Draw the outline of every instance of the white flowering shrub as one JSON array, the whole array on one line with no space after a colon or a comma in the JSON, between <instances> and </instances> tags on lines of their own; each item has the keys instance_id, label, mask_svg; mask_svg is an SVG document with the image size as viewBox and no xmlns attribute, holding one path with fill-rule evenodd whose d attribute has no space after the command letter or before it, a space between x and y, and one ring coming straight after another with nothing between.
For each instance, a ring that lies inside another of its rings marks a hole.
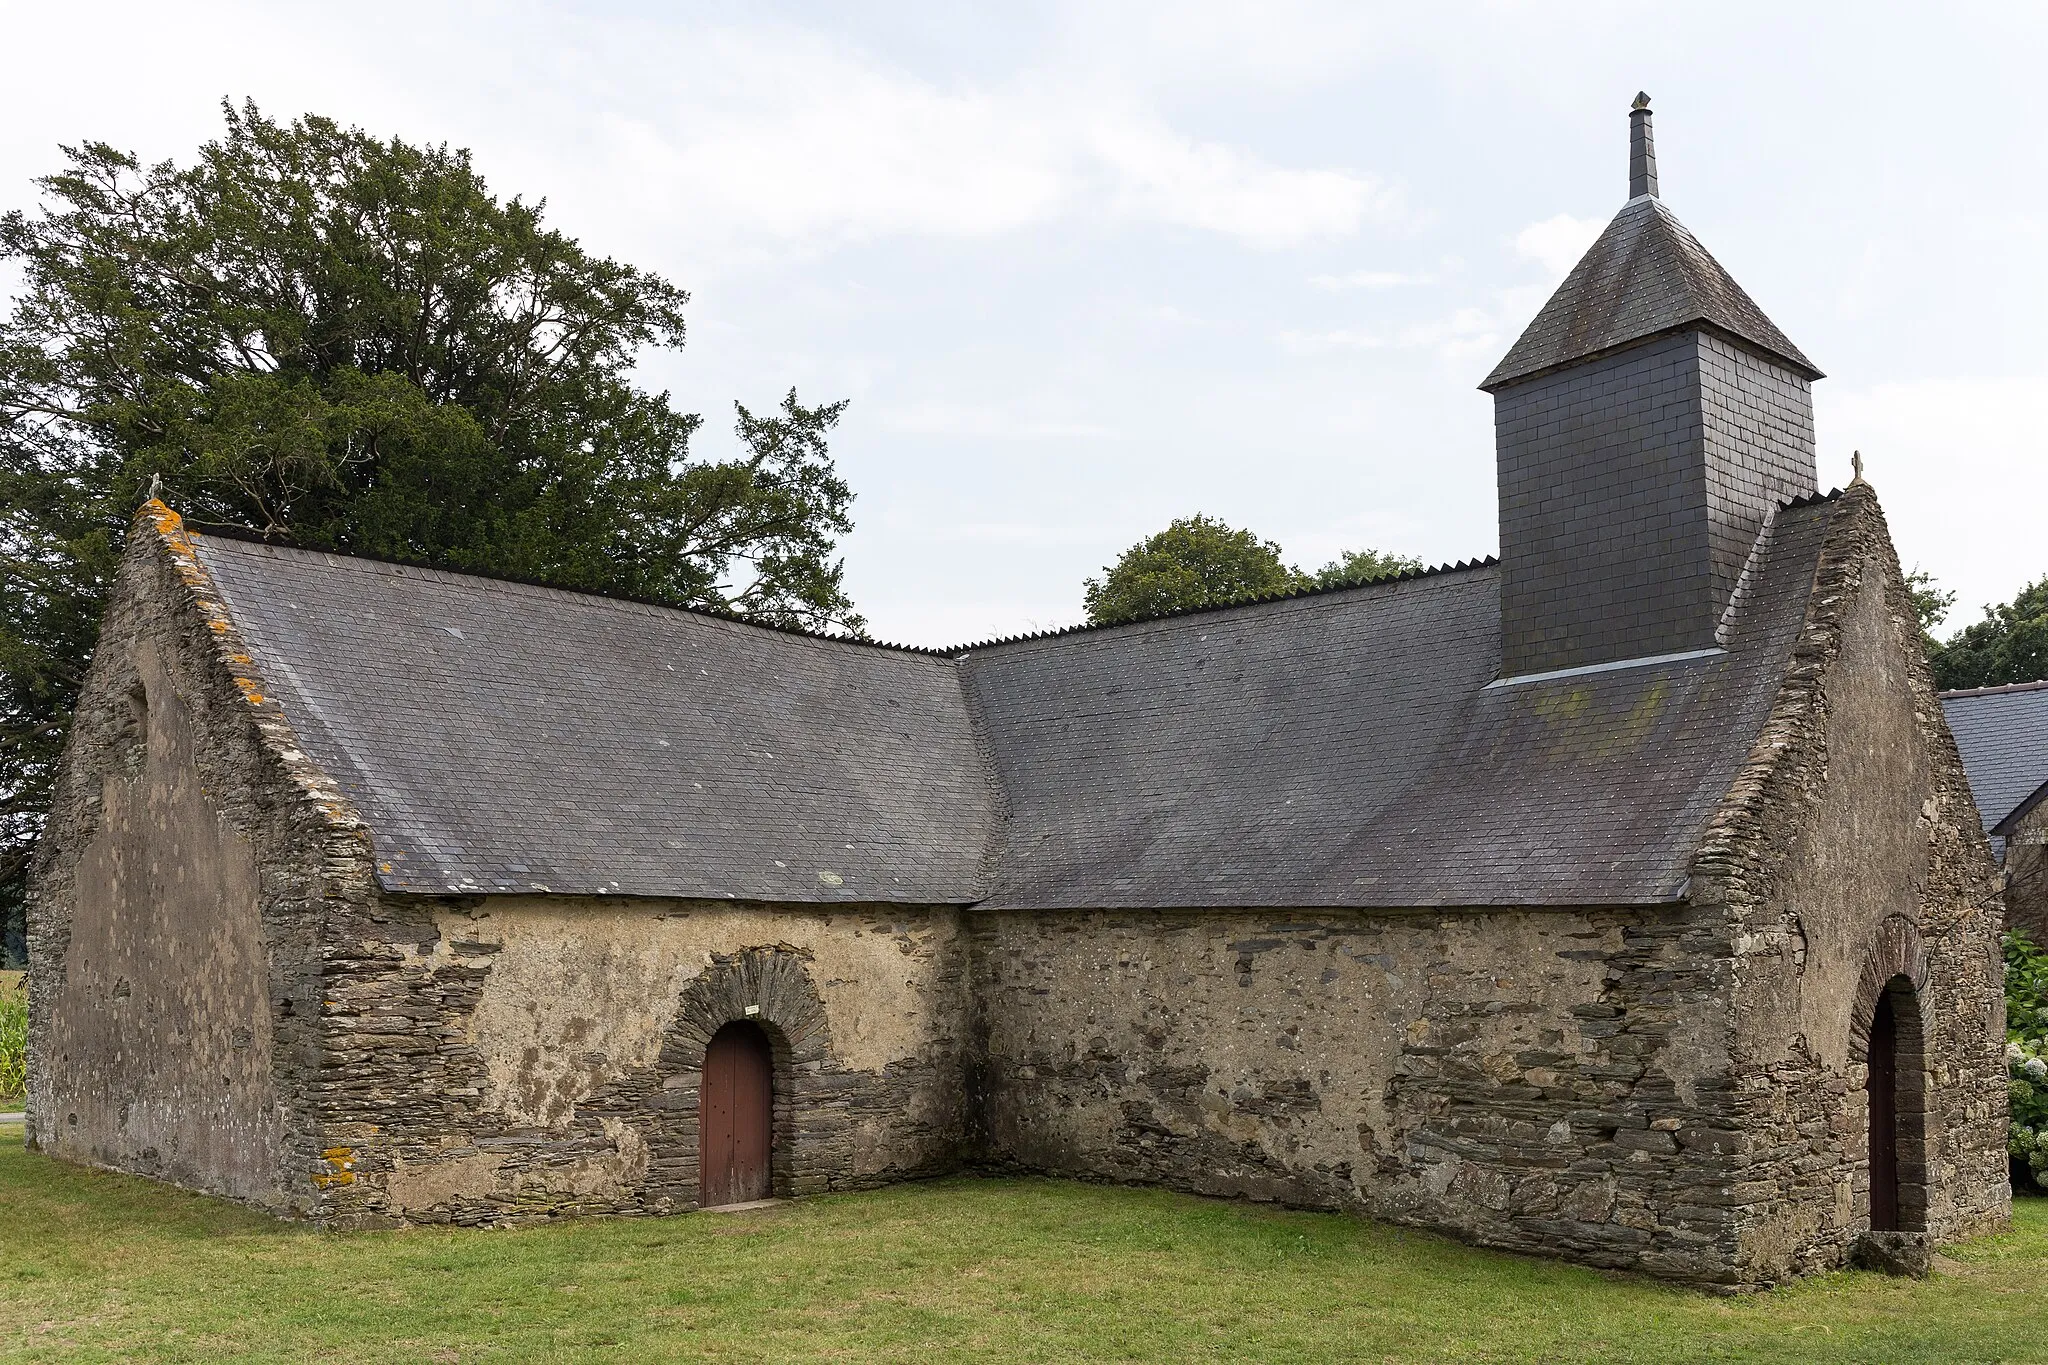
<instances>
[{"instance_id":1,"label":"white flowering shrub","mask_svg":"<svg viewBox=\"0 0 2048 1365\"><path fill-rule=\"evenodd\" d=\"M2048 953L2033 943L2025 934L2015 930L2004 937L2008 1083L2010 1099L2009 1153L2016 1185L2029 1180L2036 1188L2048 1188Z\"/></svg>"}]
</instances>

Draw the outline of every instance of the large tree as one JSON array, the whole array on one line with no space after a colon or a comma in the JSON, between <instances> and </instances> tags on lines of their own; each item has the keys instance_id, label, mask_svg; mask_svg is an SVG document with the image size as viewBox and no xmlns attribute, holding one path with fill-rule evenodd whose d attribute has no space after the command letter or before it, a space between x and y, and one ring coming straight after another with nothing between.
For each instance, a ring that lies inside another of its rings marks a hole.
<instances>
[{"instance_id":1,"label":"large tree","mask_svg":"<svg viewBox=\"0 0 2048 1365\"><path fill-rule=\"evenodd\" d=\"M1419 560L1369 550L1347 551L1312 576L1284 563L1278 544L1199 513L1173 521L1167 528L1130 547L1098 578L1084 580L1084 603L1090 623L1101 624L1152 618L1182 610L1223 604L1313 587L1343 586L1420 568Z\"/></svg>"},{"instance_id":2,"label":"large tree","mask_svg":"<svg viewBox=\"0 0 2048 1365\"><path fill-rule=\"evenodd\" d=\"M1105 567L1102 578L1084 580L1084 603L1090 622L1098 624L1151 618L1173 612L1292 590L1307 585L1304 576L1282 562L1279 545L1199 514L1171 522L1168 527L1126 550L1113 565Z\"/></svg>"},{"instance_id":3,"label":"large tree","mask_svg":"<svg viewBox=\"0 0 2048 1365\"><path fill-rule=\"evenodd\" d=\"M1964 628L1945 643L1934 645L1930 651L1937 682L1944 689L1983 687L2048 679L2048 578L2043 578L2021 590L2011 602L1986 607L1984 619Z\"/></svg>"},{"instance_id":4,"label":"large tree","mask_svg":"<svg viewBox=\"0 0 2048 1365\"><path fill-rule=\"evenodd\" d=\"M792 390L771 413L737 408L738 457L692 459L689 444L702 419L633 381L641 356L683 344L685 291L657 276L591 253L542 222L544 203L494 197L464 151L386 141L314 116L281 125L250 106L226 109L226 130L188 166L150 165L101 142L65 149L66 168L40 181L40 208L0 216L0 257L19 277L18 295L0 329L0 592L0 909L18 907L21 881L127 522L154 475L170 503L193 520L255 528L302 543L709 606L776 623L861 630L842 583L836 540L849 530L850 491L830 461L826 440L844 405L804 406Z\"/></svg>"}]
</instances>

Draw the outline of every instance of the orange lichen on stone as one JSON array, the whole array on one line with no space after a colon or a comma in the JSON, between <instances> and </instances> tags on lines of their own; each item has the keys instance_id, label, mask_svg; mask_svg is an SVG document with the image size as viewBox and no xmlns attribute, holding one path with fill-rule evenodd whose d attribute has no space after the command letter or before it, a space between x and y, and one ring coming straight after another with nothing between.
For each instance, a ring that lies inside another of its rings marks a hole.
<instances>
[{"instance_id":1,"label":"orange lichen on stone","mask_svg":"<svg viewBox=\"0 0 2048 1365\"><path fill-rule=\"evenodd\" d=\"M177 536L183 531L182 518L159 499L152 499L144 505L143 510L149 514L157 530L167 538Z\"/></svg>"},{"instance_id":2,"label":"orange lichen on stone","mask_svg":"<svg viewBox=\"0 0 2048 1365\"><path fill-rule=\"evenodd\" d=\"M332 1147L322 1151L323 1160L333 1169L313 1173L312 1182L322 1189L338 1185L353 1184L356 1178L353 1169L354 1149L349 1147Z\"/></svg>"}]
</instances>

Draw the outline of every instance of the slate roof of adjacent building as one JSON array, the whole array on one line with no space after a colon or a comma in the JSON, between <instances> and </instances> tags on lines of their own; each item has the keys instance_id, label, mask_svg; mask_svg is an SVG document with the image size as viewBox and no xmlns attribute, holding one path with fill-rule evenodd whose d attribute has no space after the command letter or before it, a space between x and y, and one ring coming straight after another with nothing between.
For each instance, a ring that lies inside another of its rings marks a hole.
<instances>
[{"instance_id":1,"label":"slate roof of adjacent building","mask_svg":"<svg viewBox=\"0 0 2048 1365\"><path fill-rule=\"evenodd\" d=\"M1987 832L1995 830L2048 780L2048 681L1942 693L1943 710L1964 764L1975 801Z\"/></svg>"},{"instance_id":2,"label":"slate roof of adjacent building","mask_svg":"<svg viewBox=\"0 0 2048 1365\"><path fill-rule=\"evenodd\" d=\"M1823 376L1660 200L1649 194L1629 201L1619 212L1480 387L1489 391L1655 336L1702 324L1749 343L1811 380Z\"/></svg>"},{"instance_id":3,"label":"slate roof of adjacent building","mask_svg":"<svg viewBox=\"0 0 2048 1365\"><path fill-rule=\"evenodd\" d=\"M359 805L388 890L431 894L531 892L1098 908L1660 903L1683 895L1691 855L1767 714L1795 639L1832 503L1820 498L1784 510L1725 653L1498 686L1498 569L1480 565L1139 623L984 645L945 656L793 634L672 608L203 535L196 551L302 743Z\"/></svg>"}]
</instances>

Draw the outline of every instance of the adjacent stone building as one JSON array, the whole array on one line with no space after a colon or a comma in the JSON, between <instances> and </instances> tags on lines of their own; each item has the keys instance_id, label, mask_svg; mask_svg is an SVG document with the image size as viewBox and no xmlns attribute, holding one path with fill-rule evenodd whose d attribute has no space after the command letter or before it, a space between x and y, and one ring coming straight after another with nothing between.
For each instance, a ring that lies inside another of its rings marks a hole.
<instances>
[{"instance_id":1,"label":"adjacent stone building","mask_svg":"<svg viewBox=\"0 0 2048 1365\"><path fill-rule=\"evenodd\" d=\"M1992 850L2004 867L2006 921L2030 936L2036 944L2048 945L2048 680L1941 693L1946 720L1955 737Z\"/></svg>"},{"instance_id":2,"label":"adjacent stone building","mask_svg":"<svg viewBox=\"0 0 2048 1365\"><path fill-rule=\"evenodd\" d=\"M1663 205L1639 106L1629 202L1488 380L1497 415L1502 558L1225 608L933 652L780 632L689 611L197 533L156 503L138 519L76 723L34 887L30 1140L52 1155L165 1178L337 1228L682 1210L752 1194L850 1189L970 1166L1031 1170L1362 1212L1501 1246L1732 1288L1837 1265L1874 1225L1952 1238L1998 1225L2008 1212L1996 872L1919 645L1913 611L1872 489L1816 492L1809 363Z\"/></svg>"}]
</instances>

